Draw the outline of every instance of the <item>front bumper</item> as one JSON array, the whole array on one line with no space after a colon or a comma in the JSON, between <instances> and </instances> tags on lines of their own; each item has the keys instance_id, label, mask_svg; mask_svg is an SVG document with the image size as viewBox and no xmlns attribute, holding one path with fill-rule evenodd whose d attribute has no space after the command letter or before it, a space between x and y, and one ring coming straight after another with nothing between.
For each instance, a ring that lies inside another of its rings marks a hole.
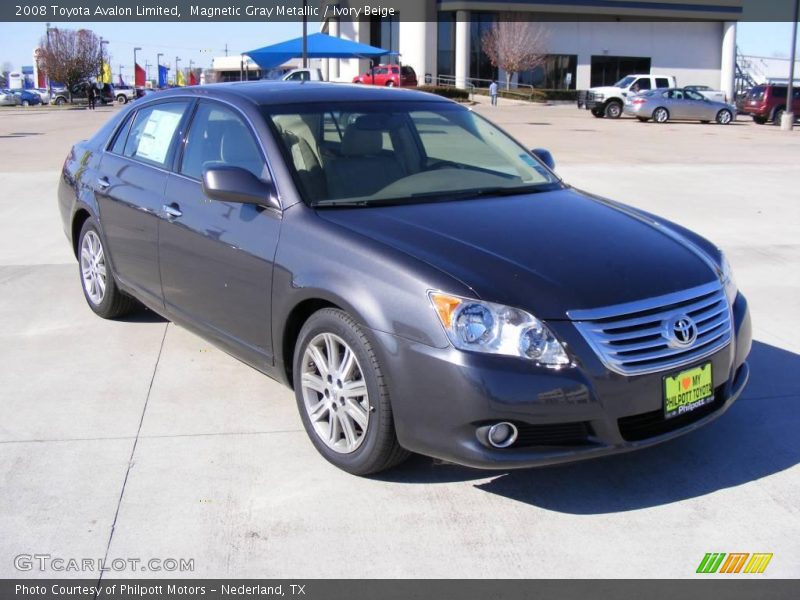
<instances>
[{"instance_id":1,"label":"front bumper","mask_svg":"<svg viewBox=\"0 0 800 600\"><path fill-rule=\"evenodd\" d=\"M397 434L401 445L411 451L475 468L502 469L550 465L625 452L657 444L696 429L721 416L742 393L750 371L745 361L751 347L751 327L746 300L739 294L733 308L734 334L730 344L697 364L712 362L715 394L713 402L681 417L665 420L662 413L663 376L676 371L626 377L607 370L570 322L548 322L577 359L577 366L559 370L536 367L521 359L461 352L452 348L438 349L385 333L372 331L390 390ZM487 447L476 435L477 428L500 421L513 421L520 431L519 439L507 449Z\"/></svg>"}]
</instances>

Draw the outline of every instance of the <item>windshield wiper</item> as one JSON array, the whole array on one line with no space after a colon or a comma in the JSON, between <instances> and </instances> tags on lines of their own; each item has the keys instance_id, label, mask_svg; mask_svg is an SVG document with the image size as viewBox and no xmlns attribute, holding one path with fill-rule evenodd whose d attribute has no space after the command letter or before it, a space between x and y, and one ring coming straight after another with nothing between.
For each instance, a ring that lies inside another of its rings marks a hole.
<instances>
[{"instance_id":1,"label":"windshield wiper","mask_svg":"<svg viewBox=\"0 0 800 600\"><path fill-rule=\"evenodd\" d=\"M321 200L314 203L312 207L363 207L398 204L409 204L415 201L450 201L495 196L505 196L538 193L552 190L554 182L521 187L497 187L450 191L414 193L403 197L379 198L367 200Z\"/></svg>"}]
</instances>

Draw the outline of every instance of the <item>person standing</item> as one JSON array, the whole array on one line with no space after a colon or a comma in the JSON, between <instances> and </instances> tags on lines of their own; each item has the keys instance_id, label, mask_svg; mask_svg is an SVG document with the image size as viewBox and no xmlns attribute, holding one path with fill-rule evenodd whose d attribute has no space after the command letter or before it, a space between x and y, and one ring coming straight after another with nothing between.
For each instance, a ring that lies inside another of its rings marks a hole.
<instances>
[{"instance_id":1,"label":"person standing","mask_svg":"<svg viewBox=\"0 0 800 600\"><path fill-rule=\"evenodd\" d=\"M499 86L496 80L493 80L489 87L489 93L491 98L491 102L492 106L497 106L497 99Z\"/></svg>"},{"instance_id":2,"label":"person standing","mask_svg":"<svg viewBox=\"0 0 800 600\"><path fill-rule=\"evenodd\" d=\"M87 92L88 106L89 110L95 110L96 98L96 89L93 83L89 83Z\"/></svg>"}]
</instances>

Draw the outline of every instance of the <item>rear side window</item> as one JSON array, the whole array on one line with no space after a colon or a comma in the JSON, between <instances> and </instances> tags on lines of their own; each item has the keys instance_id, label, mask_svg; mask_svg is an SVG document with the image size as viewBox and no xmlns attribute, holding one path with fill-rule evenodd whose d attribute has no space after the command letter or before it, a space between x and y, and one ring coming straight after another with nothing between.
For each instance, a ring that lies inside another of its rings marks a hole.
<instances>
[{"instance_id":1,"label":"rear side window","mask_svg":"<svg viewBox=\"0 0 800 600\"><path fill-rule=\"evenodd\" d=\"M112 153L119 154L123 154L124 149L132 121L129 117L118 130L112 145L109 149Z\"/></svg>"},{"instance_id":2,"label":"rear side window","mask_svg":"<svg viewBox=\"0 0 800 600\"><path fill-rule=\"evenodd\" d=\"M656 78L656 88L668 88L670 87L670 83L668 79L666 78Z\"/></svg>"},{"instance_id":3,"label":"rear side window","mask_svg":"<svg viewBox=\"0 0 800 600\"><path fill-rule=\"evenodd\" d=\"M785 99L787 96L787 87L780 87L776 86L771 88L771 97L778 99Z\"/></svg>"},{"instance_id":4,"label":"rear side window","mask_svg":"<svg viewBox=\"0 0 800 600\"><path fill-rule=\"evenodd\" d=\"M198 107L189 129L180 168L181 174L201 180L203 171L207 167L223 165L240 167L249 171L259 178L264 177L266 166L253 134L239 115L224 106L209 102L202 102Z\"/></svg>"},{"instance_id":5,"label":"rear side window","mask_svg":"<svg viewBox=\"0 0 800 600\"><path fill-rule=\"evenodd\" d=\"M179 125L188 104L187 102L165 102L139 110L135 117L125 144L123 155L160 166L166 166L170 149Z\"/></svg>"},{"instance_id":6,"label":"rear side window","mask_svg":"<svg viewBox=\"0 0 800 600\"><path fill-rule=\"evenodd\" d=\"M405 76L415 76L415 72L413 68L408 66L405 66L401 67L401 74Z\"/></svg>"}]
</instances>

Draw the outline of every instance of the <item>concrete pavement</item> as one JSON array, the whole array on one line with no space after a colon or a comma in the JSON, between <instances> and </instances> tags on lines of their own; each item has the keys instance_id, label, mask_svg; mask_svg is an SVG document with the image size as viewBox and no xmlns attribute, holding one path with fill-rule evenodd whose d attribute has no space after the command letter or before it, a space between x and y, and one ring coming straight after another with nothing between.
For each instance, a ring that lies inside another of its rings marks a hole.
<instances>
[{"instance_id":1,"label":"concrete pavement","mask_svg":"<svg viewBox=\"0 0 800 600\"><path fill-rule=\"evenodd\" d=\"M75 261L62 233L54 197L58 171L71 143L92 133L113 112L12 110L0 112L0 390L0 576L95 576L99 573L19 572L13 565L15 555L45 553L65 558L194 559L194 571L178 575L266 577L691 577L705 552L773 552L767 577L800 577L800 437L800 244L796 238L800 219L800 132L789 134L743 121L729 127L597 120L576 108L513 105L475 107L532 147L551 148L560 174L573 185L659 213L710 237L729 253L739 285L751 302L756 341L752 356L753 378L742 399L723 418L699 432L639 453L562 467L505 473L475 471L416 457L397 470L376 479L357 479L333 468L317 455L302 429L292 393L183 330L146 311L117 323L98 319L83 302ZM113 575L171 576L177 573L126 570Z\"/></svg>"}]
</instances>

